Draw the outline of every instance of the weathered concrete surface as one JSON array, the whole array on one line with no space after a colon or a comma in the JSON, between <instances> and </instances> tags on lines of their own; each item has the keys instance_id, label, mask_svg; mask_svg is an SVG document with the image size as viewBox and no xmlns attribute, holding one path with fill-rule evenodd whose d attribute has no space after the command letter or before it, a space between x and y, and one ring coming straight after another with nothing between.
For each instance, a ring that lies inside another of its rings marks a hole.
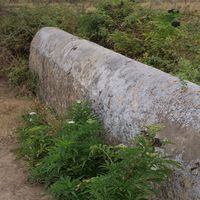
<instances>
[{"instance_id":1,"label":"weathered concrete surface","mask_svg":"<svg viewBox=\"0 0 200 200\"><path fill-rule=\"evenodd\" d=\"M71 102L77 99L87 99L91 101L93 106L102 119L109 134L125 142L140 131L143 127L149 124L163 123L166 127L159 137L167 136L177 144L172 146L167 150L186 167L184 172L177 172L174 183L166 194L166 197L162 196L162 199L200 200L200 91L200 87L192 83L188 82L186 87L179 79L156 69L135 61L91 42L77 38L77 37L55 28L43 28L37 33L32 42L30 53L30 67L34 72L38 74L40 83L40 94L43 99L59 111L64 111Z\"/></svg>"}]
</instances>

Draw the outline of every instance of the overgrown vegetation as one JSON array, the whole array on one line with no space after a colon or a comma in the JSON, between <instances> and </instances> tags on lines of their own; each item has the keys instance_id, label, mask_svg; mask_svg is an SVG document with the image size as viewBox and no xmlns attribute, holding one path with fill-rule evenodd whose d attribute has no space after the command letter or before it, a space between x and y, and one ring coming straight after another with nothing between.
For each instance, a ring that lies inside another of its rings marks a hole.
<instances>
[{"instance_id":1,"label":"overgrown vegetation","mask_svg":"<svg viewBox=\"0 0 200 200\"><path fill-rule=\"evenodd\" d=\"M1 17L0 22L0 62L2 67L1 71L8 75L10 82L15 86L19 86L19 88L23 88L25 84L28 91L35 93L36 86L32 86L35 84L35 77L33 77L29 71L28 66L28 60L30 45L32 39L36 32L41 28L45 26L52 26L67 30L74 33L78 23L78 10L74 10L73 8L68 8L60 6L34 7L22 7L11 10L6 14Z\"/></svg>"},{"instance_id":2,"label":"overgrown vegetation","mask_svg":"<svg viewBox=\"0 0 200 200\"><path fill-rule=\"evenodd\" d=\"M200 58L200 33L199 29L200 25L199 16L186 16L180 13L170 13L162 11L143 8L139 5L129 0L119 1L106 1L101 2L95 11L85 14L81 19L82 25L79 30L81 35L93 41L110 48L125 55L160 69L166 72L177 75L181 77L200 84L200 70L199 66ZM179 20L182 26L174 28L171 23L175 20Z\"/></svg>"},{"instance_id":3,"label":"overgrown vegetation","mask_svg":"<svg viewBox=\"0 0 200 200\"><path fill-rule=\"evenodd\" d=\"M69 200L87 200L115 200L122 199L126 200L147 199L156 195L159 191L159 185L170 177L174 167L179 166L176 162L160 154L155 143L155 137L159 127L154 125L148 128L146 134L138 136L130 142L130 146L126 146L122 144L116 145L109 145L104 142L103 135L103 130L100 122L89 105L89 104L77 101L68 112L65 118L59 126L55 126L55 120L49 120L46 109L39 109L23 116L26 125L18 130L21 147L20 152L25 157L29 164L30 168L30 181L44 183L55 199L60 200L68 199ZM169 141L160 141L163 147Z\"/></svg>"},{"instance_id":4,"label":"overgrown vegetation","mask_svg":"<svg viewBox=\"0 0 200 200\"><path fill-rule=\"evenodd\" d=\"M7 73L10 80L16 79L16 74L11 71L20 66L23 68L22 60L27 60L29 54L30 42L37 31L41 28L47 26L51 26L58 27L64 30L93 41L99 44L112 49L125 55L160 69L164 71L178 76L182 79L187 79L200 85L200 69L199 65L200 61L200 18L198 13L189 14L187 13L168 13L167 11L151 9L146 7L142 7L140 4L130 0L105 0L101 1L97 4L90 1L85 0L81 3L67 3L59 6L59 4L43 6L34 6L14 8L2 14L0 21L0 63ZM14 82L14 85L18 84L20 88L27 82L31 83L31 77L27 76L27 71L26 70L17 74L21 76L28 77L22 82ZM175 28L170 24L175 20L180 21L181 26ZM22 77L17 77L18 81Z\"/></svg>"}]
</instances>

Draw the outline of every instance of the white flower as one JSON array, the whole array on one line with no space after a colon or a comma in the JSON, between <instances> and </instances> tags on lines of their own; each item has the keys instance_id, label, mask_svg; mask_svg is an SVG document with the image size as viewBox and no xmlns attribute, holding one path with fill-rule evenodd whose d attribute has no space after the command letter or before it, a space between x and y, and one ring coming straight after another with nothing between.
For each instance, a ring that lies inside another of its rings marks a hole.
<instances>
[{"instance_id":1,"label":"white flower","mask_svg":"<svg viewBox=\"0 0 200 200\"><path fill-rule=\"evenodd\" d=\"M90 119L89 118L86 122L89 124L92 124L96 122L96 120Z\"/></svg>"},{"instance_id":2,"label":"white flower","mask_svg":"<svg viewBox=\"0 0 200 200\"><path fill-rule=\"evenodd\" d=\"M123 144L116 145L120 148L127 148L127 146Z\"/></svg>"},{"instance_id":3,"label":"white flower","mask_svg":"<svg viewBox=\"0 0 200 200\"><path fill-rule=\"evenodd\" d=\"M38 113L34 112L30 112L29 115L36 115Z\"/></svg>"},{"instance_id":4,"label":"white flower","mask_svg":"<svg viewBox=\"0 0 200 200\"><path fill-rule=\"evenodd\" d=\"M151 157L153 157L157 156L157 153L152 153L146 152L146 156L147 155Z\"/></svg>"},{"instance_id":5,"label":"white flower","mask_svg":"<svg viewBox=\"0 0 200 200\"><path fill-rule=\"evenodd\" d=\"M74 124L76 122L72 121L68 121L68 124Z\"/></svg>"},{"instance_id":6,"label":"white flower","mask_svg":"<svg viewBox=\"0 0 200 200\"><path fill-rule=\"evenodd\" d=\"M79 100L76 101L77 104L81 104L81 101Z\"/></svg>"},{"instance_id":7,"label":"white flower","mask_svg":"<svg viewBox=\"0 0 200 200\"><path fill-rule=\"evenodd\" d=\"M33 121L30 117L29 121L32 122Z\"/></svg>"},{"instance_id":8,"label":"white flower","mask_svg":"<svg viewBox=\"0 0 200 200\"><path fill-rule=\"evenodd\" d=\"M150 169L154 171L158 170L158 167L155 165L153 165Z\"/></svg>"}]
</instances>

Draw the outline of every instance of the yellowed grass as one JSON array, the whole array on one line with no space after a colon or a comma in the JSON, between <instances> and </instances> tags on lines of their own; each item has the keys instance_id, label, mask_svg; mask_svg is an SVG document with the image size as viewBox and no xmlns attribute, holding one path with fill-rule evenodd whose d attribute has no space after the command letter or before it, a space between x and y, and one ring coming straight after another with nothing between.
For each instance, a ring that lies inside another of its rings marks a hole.
<instances>
[{"instance_id":1,"label":"yellowed grass","mask_svg":"<svg viewBox=\"0 0 200 200\"><path fill-rule=\"evenodd\" d=\"M40 1L40 3L34 3L30 0L30 1L19 0L16 2L13 1L9 2L8 0L4 2L4 7L11 8L19 8L24 6L28 7L43 6L52 6L54 7L59 6L64 6L72 9L88 11L93 11L94 9L95 0L94 1L94 2L90 0L82 2L72 3L66 2L62 2L52 1L52 3L47 3L47 1L43 0Z\"/></svg>"},{"instance_id":2,"label":"yellowed grass","mask_svg":"<svg viewBox=\"0 0 200 200\"><path fill-rule=\"evenodd\" d=\"M141 3L142 6L154 9L161 9L165 10L172 9L172 8L177 9L183 12L195 12L199 13L200 11L200 1L196 2L189 2L187 1L186 3L184 2L171 3L170 1L168 2L161 3L154 1L148 1L144 3Z\"/></svg>"}]
</instances>

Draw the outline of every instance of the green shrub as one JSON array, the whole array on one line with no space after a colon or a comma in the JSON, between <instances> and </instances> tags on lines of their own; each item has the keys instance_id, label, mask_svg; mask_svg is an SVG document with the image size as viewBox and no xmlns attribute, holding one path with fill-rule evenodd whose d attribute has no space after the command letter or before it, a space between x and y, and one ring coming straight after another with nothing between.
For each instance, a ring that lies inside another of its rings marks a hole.
<instances>
[{"instance_id":1,"label":"green shrub","mask_svg":"<svg viewBox=\"0 0 200 200\"><path fill-rule=\"evenodd\" d=\"M22 148L21 152L25 157L25 158L29 160L31 165L34 166L35 162L37 162L45 156L49 150L49 148L52 144L52 139L50 135L48 133L49 131L47 126L43 125L39 126L37 126L27 129L25 129L22 131L23 133L20 138Z\"/></svg>"},{"instance_id":2,"label":"green shrub","mask_svg":"<svg viewBox=\"0 0 200 200\"><path fill-rule=\"evenodd\" d=\"M76 123L80 124L82 123L86 123L86 122L90 124L95 123L96 121L96 116L93 110L90 105L91 104L80 102L82 101L78 101L72 105L69 109L67 113L67 117L69 118Z\"/></svg>"},{"instance_id":3,"label":"green shrub","mask_svg":"<svg viewBox=\"0 0 200 200\"><path fill-rule=\"evenodd\" d=\"M9 69L7 69L7 73L8 79L12 85L24 89L22 90L27 90L22 92L28 92L26 91L33 93L31 94L36 94L37 84L37 77L32 73L28 67L28 61L25 59L18 59L20 60L15 60L15 61ZM24 88L22 87L26 87Z\"/></svg>"},{"instance_id":4,"label":"green shrub","mask_svg":"<svg viewBox=\"0 0 200 200\"><path fill-rule=\"evenodd\" d=\"M113 31L118 30L119 30L124 19L132 12L133 12L133 6L131 2L127 1L101 1L98 6L96 11L95 11L91 13L87 13L81 17L80 22L79 34L82 36L87 38L104 46L112 48L112 46L109 46L109 39L108 41L109 36Z\"/></svg>"},{"instance_id":5,"label":"green shrub","mask_svg":"<svg viewBox=\"0 0 200 200\"><path fill-rule=\"evenodd\" d=\"M101 128L99 121L97 120L93 111L87 103L80 103L79 101L72 106L67 115L71 119L64 122L61 126L60 130L56 129L57 133L52 134L55 130L53 126L47 121L47 115L43 112L38 111L29 113L23 117L26 123L25 127L19 130L20 135L19 140L21 144L21 153L29 159L34 165L31 179L40 182L48 184L54 182L61 176L65 177L66 175L70 175L72 177L90 177L96 175L97 172L104 171L100 168L96 167L96 163L103 158L99 155L90 156L90 146L98 144L101 142L99 135ZM40 159L45 155L44 159Z\"/></svg>"},{"instance_id":6,"label":"green shrub","mask_svg":"<svg viewBox=\"0 0 200 200\"><path fill-rule=\"evenodd\" d=\"M58 200L65 200L63 199L72 200L86 200L87 198L85 194L84 195L82 190L81 192L81 182L77 179L72 180L70 177L66 177L64 178L60 178L58 181L51 185L50 189L49 190L52 195L53 193L53 197Z\"/></svg>"},{"instance_id":7,"label":"green shrub","mask_svg":"<svg viewBox=\"0 0 200 200\"><path fill-rule=\"evenodd\" d=\"M145 50L143 46L143 44L141 40L135 37L134 39L132 35L133 34L131 34L124 32L117 31L110 35L110 40L112 41L114 50L120 53L125 54L130 57L139 57L139 55L142 55Z\"/></svg>"},{"instance_id":8,"label":"green shrub","mask_svg":"<svg viewBox=\"0 0 200 200\"><path fill-rule=\"evenodd\" d=\"M25 126L19 130L19 140L21 144L21 153L26 157L30 164L30 173L31 171L30 181L43 183L49 187L49 191L57 200L68 199L91 200L95 199L103 200L111 199L109 200L126 199L147 199L151 196L154 196L159 190L159 184L169 178L172 173L174 167L178 167L177 162L171 160L160 154L157 149L155 141L159 140L159 144L165 145L169 141L162 141L155 137L158 130L160 130L158 126L149 127L146 134L138 136L130 142L130 146L121 145L110 145L104 144L101 125L94 112L88 104L77 101L67 113L67 118L63 123L60 130L52 133L53 126L46 119L47 115L42 112L33 112L24 116L25 122Z\"/></svg>"},{"instance_id":9,"label":"green shrub","mask_svg":"<svg viewBox=\"0 0 200 200\"><path fill-rule=\"evenodd\" d=\"M171 74L180 75L186 79L199 84L199 67L198 67L200 47L199 42L199 30L200 25L196 17L191 17L190 21L187 21L185 14L172 14L162 11L140 7L138 3L135 3L129 0L117 0L109 1L105 0L100 2L95 11L87 13L82 16L79 30L79 34L84 37L100 44L108 48L110 48L129 57L133 58ZM176 19L181 20L181 26L178 28L174 28L171 24L171 22ZM190 61L190 67L186 68L184 62L183 64L182 59ZM192 76L187 72L191 69Z\"/></svg>"},{"instance_id":10,"label":"green shrub","mask_svg":"<svg viewBox=\"0 0 200 200\"><path fill-rule=\"evenodd\" d=\"M33 37L40 28L48 26L58 27L67 31L74 33L76 29L78 20L77 19L79 15L76 10L71 9L66 6L51 6L39 7L21 7L17 10L13 9L9 14L4 16L1 18L0 41L0 46L6 47L8 49L16 56L28 57L29 55L30 44Z\"/></svg>"},{"instance_id":11,"label":"green shrub","mask_svg":"<svg viewBox=\"0 0 200 200\"><path fill-rule=\"evenodd\" d=\"M60 6L51 5L43 7L45 6L37 7L39 6L27 7L22 6L16 9L10 9L9 14L2 15L0 19L0 55L0 64L3 71L7 72L6 74L13 85L16 86L22 90L26 87L26 90L30 90L31 92L35 93L35 78L31 73L28 67L28 60L30 45L33 37L40 28L48 26L60 28L71 33L75 33L77 28L78 22L78 17L81 13L78 7L73 9L73 8L67 6Z\"/></svg>"},{"instance_id":12,"label":"green shrub","mask_svg":"<svg viewBox=\"0 0 200 200\"><path fill-rule=\"evenodd\" d=\"M183 80L187 80L187 79L197 83L200 84L200 68L197 64L197 67L193 66L190 60L184 59L180 59L178 65L179 65L181 69L179 71L177 75Z\"/></svg>"},{"instance_id":13,"label":"green shrub","mask_svg":"<svg viewBox=\"0 0 200 200\"><path fill-rule=\"evenodd\" d=\"M89 155L90 146L97 144L99 140L95 136L95 129L90 131L91 127L87 125L83 126L76 127L79 125L74 125L70 124L71 127L65 127L63 131L67 136L61 136L55 139L55 145L51 149L50 153L32 170L32 179L48 184L56 181L61 177L69 176L73 178L84 177L86 178L91 176L96 173L97 169L94 162L93 164Z\"/></svg>"},{"instance_id":14,"label":"green shrub","mask_svg":"<svg viewBox=\"0 0 200 200\"><path fill-rule=\"evenodd\" d=\"M46 120L46 113L41 112L41 110L37 109L36 111L28 113L29 114L23 115L23 119L27 128L32 128L45 125L48 126L48 124Z\"/></svg>"},{"instance_id":15,"label":"green shrub","mask_svg":"<svg viewBox=\"0 0 200 200\"><path fill-rule=\"evenodd\" d=\"M175 161L164 159L159 154L152 145L155 135L150 136L152 137L147 138L143 136L139 136L134 139L135 145L130 147L122 146L112 161L106 167L109 171L104 175L102 175L92 178L88 186L91 197L90 199L102 200L106 200L108 199L112 200L125 199L129 200L136 199L149 199L150 196L155 195L158 191L156 188L165 180L171 175L172 171L170 167L177 164Z\"/></svg>"},{"instance_id":16,"label":"green shrub","mask_svg":"<svg viewBox=\"0 0 200 200\"><path fill-rule=\"evenodd\" d=\"M62 6L51 5L43 7L34 6L32 7L21 7L17 9L13 9L6 15L1 17L0 22L0 55L0 60L1 68L7 68L11 66L19 67L21 60L28 59L30 43L36 32L42 27L49 26L57 27L71 33L88 39L113 50L157 68L169 73L183 77L183 78L194 82L198 84L200 71L199 67L200 41L199 17L194 15L189 16L181 13L177 14L171 14L164 11L148 9L140 6L140 4L130 0L102 0L96 6L96 1L92 3L62 4ZM177 18L181 23L181 27L175 28L170 23ZM30 78L23 82L30 84L30 88L35 87L28 81L32 79L28 76ZM13 83L18 84L20 79L24 79L23 76ZM183 59L191 64L186 65ZM88 11L86 5L90 5ZM20 61L14 62L16 59Z\"/></svg>"}]
</instances>

